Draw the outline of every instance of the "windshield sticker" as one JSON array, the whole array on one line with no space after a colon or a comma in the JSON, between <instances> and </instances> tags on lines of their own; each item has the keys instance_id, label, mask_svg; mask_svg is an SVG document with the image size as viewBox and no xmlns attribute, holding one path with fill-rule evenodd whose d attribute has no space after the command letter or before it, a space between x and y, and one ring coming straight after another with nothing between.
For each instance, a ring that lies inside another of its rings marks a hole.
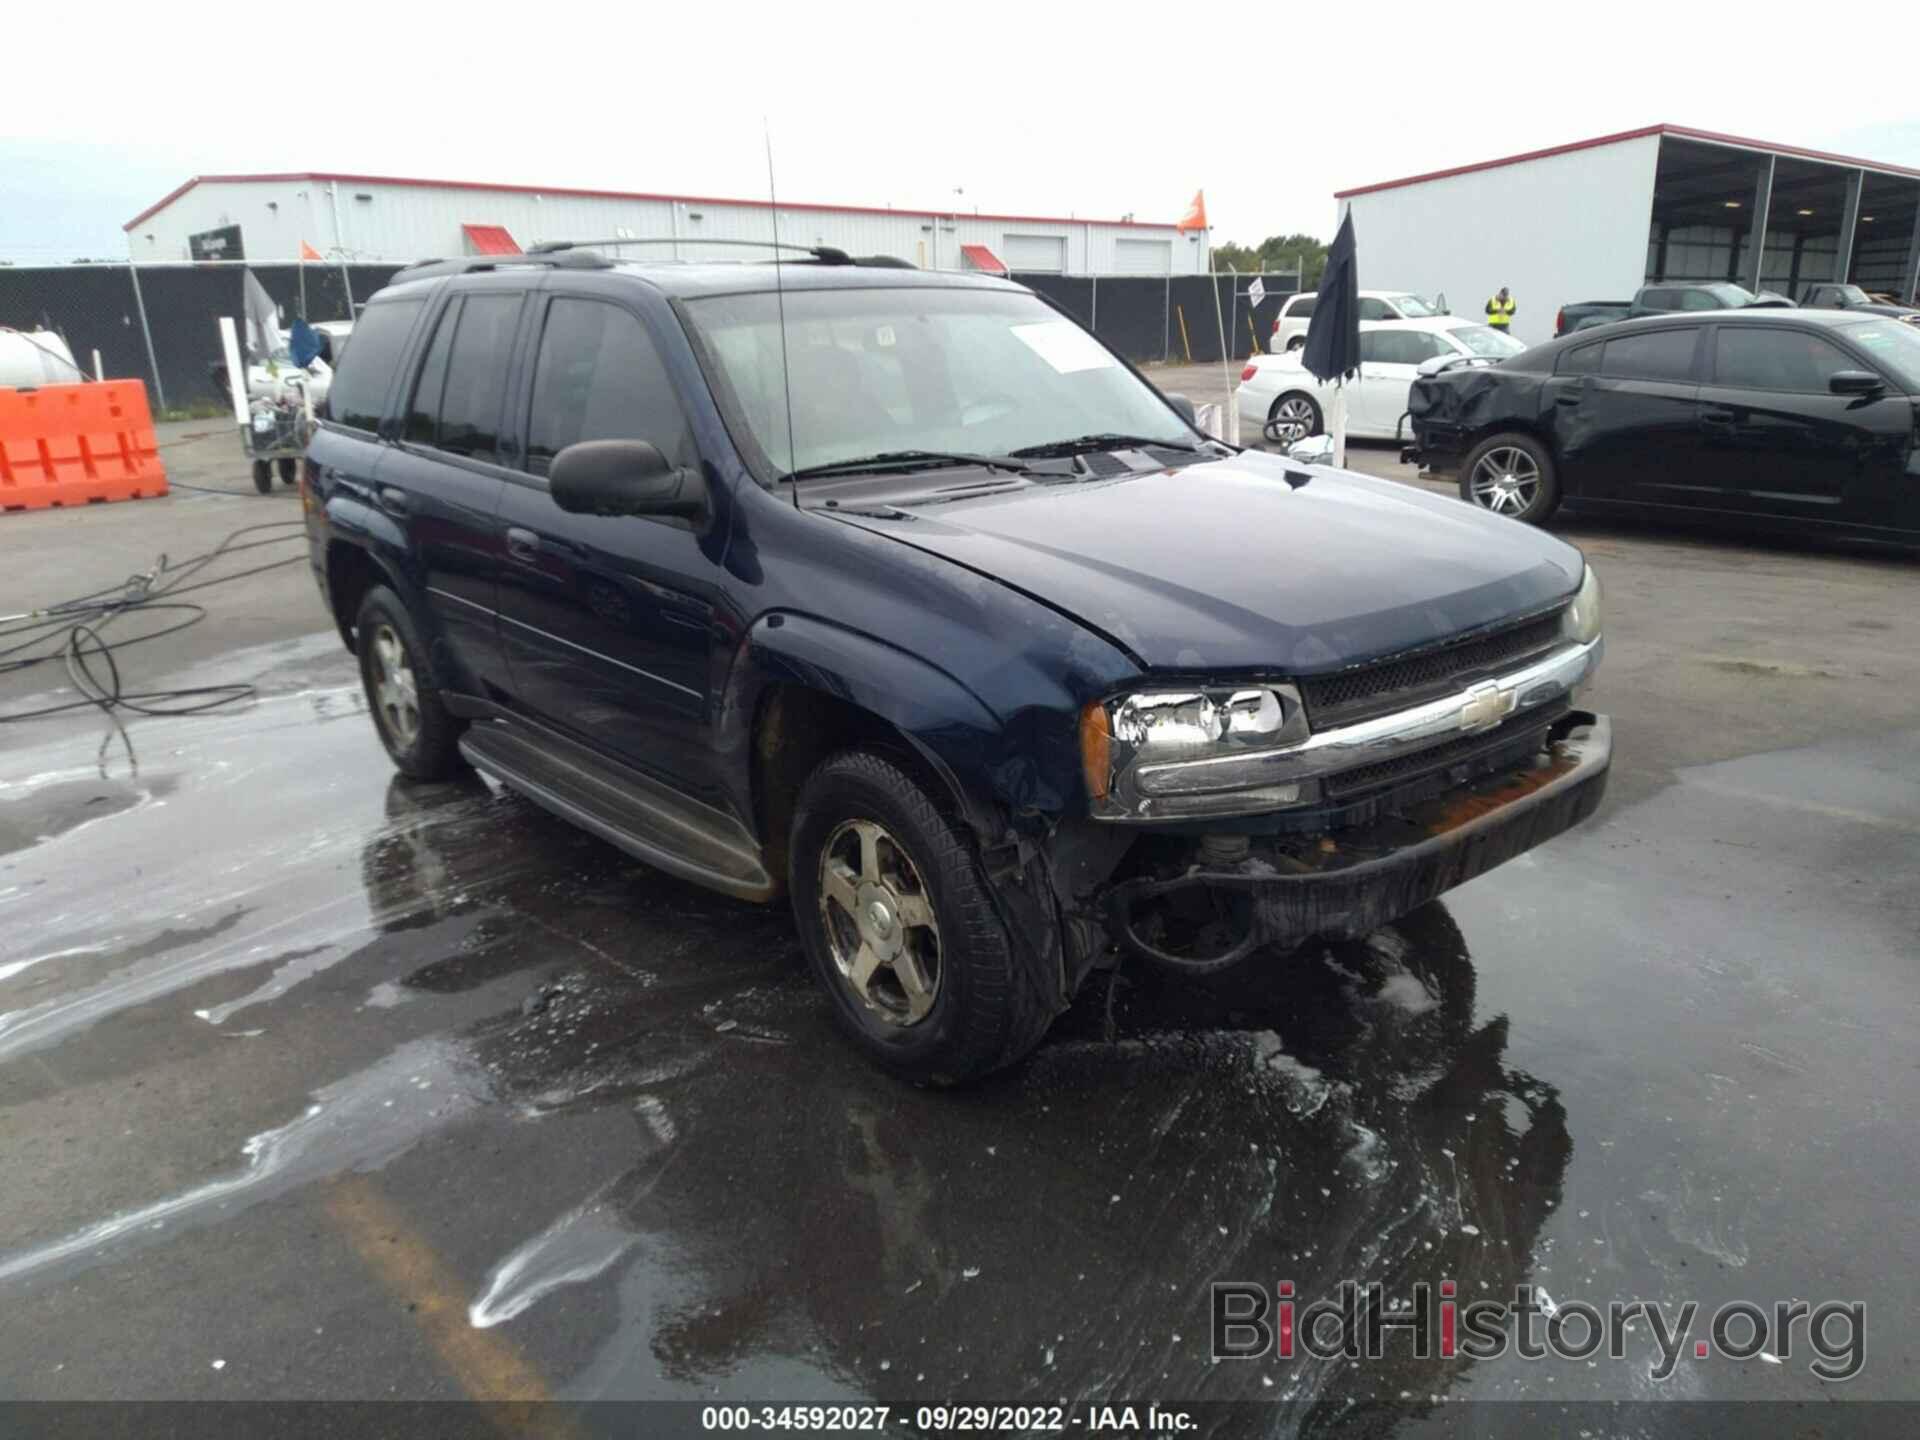
<instances>
[{"instance_id":1,"label":"windshield sticker","mask_svg":"<svg viewBox=\"0 0 1920 1440\"><path fill-rule=\"evenodd\" d=\"M1116 366L1116 360L1100 344L1071 321L1057 320L1012 327L1012 333L1057 372L1064 374Z\"/></svg>"}]
</instances>

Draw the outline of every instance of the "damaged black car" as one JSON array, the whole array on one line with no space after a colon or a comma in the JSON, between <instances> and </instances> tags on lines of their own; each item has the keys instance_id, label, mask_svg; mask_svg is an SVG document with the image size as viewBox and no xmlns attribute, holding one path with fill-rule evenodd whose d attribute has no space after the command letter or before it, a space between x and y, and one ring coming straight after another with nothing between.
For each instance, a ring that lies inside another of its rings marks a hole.
<instances>
[{"instance_id":1,"label":"damaged black car","mask_svg":"<svg viewBox=\"0 0 1920 1440\"><path fill-rule=\"evenodd\" d=\"M541 255L432 264L405 271L367 305L308 456L304 482L312 567L362 674L378 737L403 774L432 780L468 765L665 871L753 902L787 901L840 1023L872 1057L909 1079L948 1084L1007 1065L1031 1049L1094 971L1130 962L1194 972L1267 965L1279 986L1301 941L1363 934L1581 821L1599 803L1611 753L1608 721L1573 707L1602 654L1599 582L1575 549L1549 535L1414 489L1223 446L1080 325L1016 283L814 252L788 263L649 265L560 248Z\"/></svg>"}]
</instances>

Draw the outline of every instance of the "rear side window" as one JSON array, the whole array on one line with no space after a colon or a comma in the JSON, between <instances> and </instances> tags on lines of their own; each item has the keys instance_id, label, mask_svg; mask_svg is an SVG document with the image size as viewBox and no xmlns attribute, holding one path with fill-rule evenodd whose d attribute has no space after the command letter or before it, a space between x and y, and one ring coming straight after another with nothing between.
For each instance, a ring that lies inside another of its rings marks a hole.
<instances>
[{"instance_id":1,"label":"rear side window","mask_svg":"<svg viewBox=\"0 0 1920 1440\"><path fill-rule=\"evenodd\" d=\"M1600 373L1612 378L1666 381L1685 381L1692 378L1696 331L1690 328L1619 337L1605 342Z\"/></svg>"},{"instance_id":2,"label":"rear side window","mask_svg":"<svg viewBox=\"0 0 1920 1440\"><path fill-rule=\"evenodd\" d=\"M369 304L361 313L328 395L328 416L339 424L370 432L377 431L405 344L424 300L409 298Z\"/></svg>"},{"instance_id":3,"label":"rear side window","mask_svg":"<svg viewBox=\"0 0 1920 1440\"><path fill-rule=\"evenodd\" d=\"M1309 319L1313 315L1316 297L1312 296L1297 297L1289 302L1286 313L1288 319Z\"/></svg>"},{"instance_id":4,"label":"rear side window","mask_svg":"<svg viewBox=\"0 0 1920 1440\"><path fill-rule=\"evenodd\" d=\"M1642 308L1652 310L1671 310L1677 308L1677 292L1670 289L1656 289L1644 291L1640 301Z\"/></svg>"},{"instance_id":5,"label":"rear side window","mask_svg":"<svg viewBox=\"0 0 1920 1440\"><path fill-rule=\"evenodd\" d=\"M1385 301L1372 297L1360 297L1357 317L1364 321L1392 320L1399 318L1398 314L1388 306Z\"/></svg>"},{"instance_id":6,"label":"rear side window","mask_svg":"<svg viewBox=\"0 0 1920 1440\"><path fill-rule=\"evenodd\" d=\"M489 462L497 458L500 422L507 368L521 303L519 294L471 294L464 299L447 364L436 444L443 451Z\"/></svg>"},{"instance_id":7,"label":"rear side window","mask_svg":"<svg viewBox=\"0 0 1920 1440\"><path fill-rule=\"evenodd\" d=\"M1715 345L1715 372L1718 385L1802 393L1827 393L1830 376L1840 370L1859 369L1859 365L1821 336L1794 330L1722 325L1718 330Z\"/></svg>"},{"instance_id":8,"label":"rear side window","mask_svg":"<svg viewBox=\"0 0 1920 1440\"><path fill-rule=\"evenodd\" d=\"M672 464L689 464L695 460L690 431L660 354L640 321L625 309L606 302L562 297L551 301L535 365L527 465L534 474L547 475L554 455L575 442L599 439L638 439L654 444Z\"/></svg>"},{"instance_id":9,"label":"rear side window","mask_svg":"<svg viewBox=\"0 0 1920 1440\"><path fill-rule=\"evenodd\" d=\"M1556 374L1594 374L1599 372L1603 345L1591 344L1570 349L1562 353L1556 366Z\"/></svg>"},{"instance_id":10,"label":"rear side window","mask_svg":"<svg viewBox=\"0 0 1920 1440\"><path fill-rule=\"evenodd\" d=\"M1687 290L1679 293L1680 309L1688 311L1708 310L1726 308L1712 292L1701 290Z\"/></svg>"}]
</instances>

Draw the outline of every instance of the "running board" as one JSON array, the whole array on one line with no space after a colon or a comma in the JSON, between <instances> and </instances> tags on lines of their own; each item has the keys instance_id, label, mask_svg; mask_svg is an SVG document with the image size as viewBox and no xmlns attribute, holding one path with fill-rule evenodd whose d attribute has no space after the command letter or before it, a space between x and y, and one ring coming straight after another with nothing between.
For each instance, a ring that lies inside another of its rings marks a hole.
<instances>
[{"instance_id":1,"label":"running board","mask_svg":"<svg viewBox=\"0 0 1920 1440\"><path fill-rule=\"evenodd\" d=\"M552 731L520 721L499 719L475 722L460 739L460 751L478 771L654 867L737 898L765 902L777 892L753 837L732 817L690 799L645 776L610 761Z\"/></svg>"}]
</instances>

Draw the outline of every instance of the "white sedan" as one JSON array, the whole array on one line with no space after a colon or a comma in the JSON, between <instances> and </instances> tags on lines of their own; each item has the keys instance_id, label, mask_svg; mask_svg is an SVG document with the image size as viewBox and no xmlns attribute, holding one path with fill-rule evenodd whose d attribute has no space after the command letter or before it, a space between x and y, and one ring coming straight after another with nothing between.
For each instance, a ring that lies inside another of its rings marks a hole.
<instances>
[{"instance_id":1,"label":"white sedan","mask_svg":"<svg viewBox=\"0 0 1920 1440\"><path fill-rule=\"evenodd\" d=\"M1404 439L1402 419L1407 410L1410 387L1424 362L1455 359L1497 361L1525 350L1523 343L1486 325L1459 317L1443 316L1431 318L1360 322L1360 366L1357 376L1347 382L1347 427L1350 437ZM1303 370L1298 350L1278 355L1255 356L1244 369L1235 395L1243 437L1261 435L1283 445L1323 432L1334 388Z\"/></svg>"}]
</instances>

